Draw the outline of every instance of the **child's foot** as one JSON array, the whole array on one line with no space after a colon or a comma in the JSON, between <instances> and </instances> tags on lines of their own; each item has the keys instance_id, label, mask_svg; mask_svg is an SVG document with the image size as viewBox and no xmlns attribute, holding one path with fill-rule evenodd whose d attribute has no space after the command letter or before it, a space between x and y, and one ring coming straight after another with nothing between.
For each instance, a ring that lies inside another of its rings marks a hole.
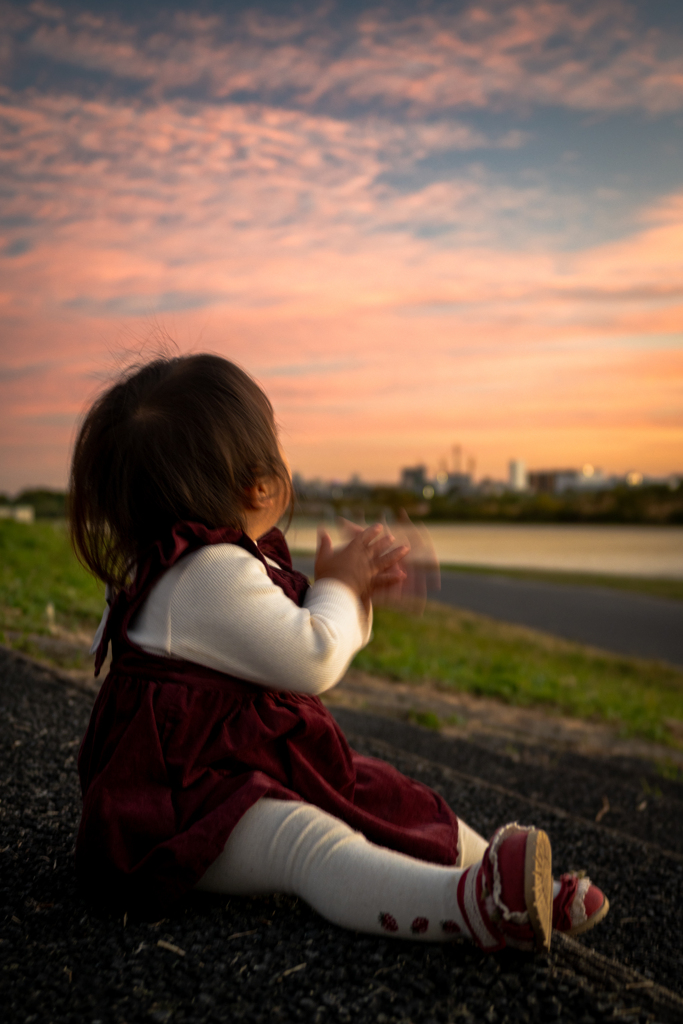
<instances>
[{"instance_id":1,"label":"child's foot","mask_svg":"<svg viewBox=\"0 0 683 1024\"><path fill-rule=\"evenodd\" d=\"M495 833L480 863L473 865L463 874L458 887L458 903L473 939L480 948L486 951L494 951L508 945L527 950L549 950L552 930L553 888L550 842L546 832L512 823L504 826Z\"/></svg>"},{"instance_id":2,"label":"child's foot","mask_svg":"<svg viewBox=\"0 0 683 1024\"><path fill-rule=\"evenodd\" d=\"M563 875L554 884L554 892L552 922L553 929L560 931L568 935L576 935L587 931L603 920L609 910L609 901L602 891L590 881L589 877L581 877L575 873L568 873Z\"/></svg>"}]
</instances>

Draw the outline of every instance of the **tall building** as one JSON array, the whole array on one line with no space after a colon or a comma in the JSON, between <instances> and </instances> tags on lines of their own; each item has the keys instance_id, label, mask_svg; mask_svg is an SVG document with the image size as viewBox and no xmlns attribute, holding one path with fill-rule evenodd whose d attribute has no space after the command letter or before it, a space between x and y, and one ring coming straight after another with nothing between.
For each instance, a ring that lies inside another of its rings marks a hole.
<instances>
[{"instance_id":1,"label":"tall building","mask_svg":"<svg viewBox=\"0 0 683 1024\"><path fill-rule=\"evenodd\" d=\"M452 446L453 466L453 472L458 475L462 473L462 447L459 443Z\"/></svg>"},{"instance_id":2,"label":"tall building","mask_svg":"<svg viewBox=\"0 0 683 1024\"><path fill-rule=\"evenodd\" d=\"M515 492L521 492L526 490L528 485L526 465L522 460L510 460L509 465L509 485L511 490Z\"/></svg>"}]
</instances>

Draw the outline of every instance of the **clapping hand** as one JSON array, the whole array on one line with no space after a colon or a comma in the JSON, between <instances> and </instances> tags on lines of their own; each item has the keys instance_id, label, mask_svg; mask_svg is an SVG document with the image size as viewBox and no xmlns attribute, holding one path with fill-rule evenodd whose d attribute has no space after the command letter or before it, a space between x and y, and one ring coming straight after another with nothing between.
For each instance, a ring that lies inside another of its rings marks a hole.
<instances>
[{"instance_id":1,"label":"clapping hand","mask_svg":"<svg viewBox=\"0 0 683 1024\"><path fill-rule=\"evenodd\" d=\"M315 579L335 578L349 586L368 608L375 589L399 585L405 577L405 573L398 563L410 552L407 545L397 545L381 523L364 528L348 522L350 529L346 531L350 539L346 545L334 549L329 535L325 530L320 531L315 563Z\"/></svg>"},{"instance_id":2,"label":"clapping hand","mask_svg":"<svg viewBox=\"0 0 683 1024\"><path fill-rule=\"evenodd\" d=\"M385 523L367 527L341 519L340 525L349 542L345 546L334 550L328 534L321 530L315 570L316 579L331 576L340 579L352 588L367 605L371 599L375 604L398 606L420 615L426 602L427 589L439 589L439 565L430 537L426 530L413 524L404 511L398 523L389 528Z\"/></svg>"}]
</instances>

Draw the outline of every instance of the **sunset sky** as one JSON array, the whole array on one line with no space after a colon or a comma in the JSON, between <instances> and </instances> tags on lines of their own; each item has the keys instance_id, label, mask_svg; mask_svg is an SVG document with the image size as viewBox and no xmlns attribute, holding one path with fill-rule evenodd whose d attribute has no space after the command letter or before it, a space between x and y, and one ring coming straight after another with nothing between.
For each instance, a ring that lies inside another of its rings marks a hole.
<instances>
[{"instance_id":1,"label":"sunset sky","mask_svg":"<svg viewBox=\"0 0 683 1024\"><path fill-rule=\"evenodd\" d=\"M543 0L428 3L198 3L56 3L0 3L0 490L65 484L74 429L89 399L128 360L151 357L165 335L182 351L216 350L254 373L272 399L292 466L307 476L393 480L402 466L422 461L435 468L458 442L483 475L503 476L509 458L522 458L530 468L594 464L609 472L663 474L683 469L683 4L678 0Z\"/></svg>"}]
</instances>

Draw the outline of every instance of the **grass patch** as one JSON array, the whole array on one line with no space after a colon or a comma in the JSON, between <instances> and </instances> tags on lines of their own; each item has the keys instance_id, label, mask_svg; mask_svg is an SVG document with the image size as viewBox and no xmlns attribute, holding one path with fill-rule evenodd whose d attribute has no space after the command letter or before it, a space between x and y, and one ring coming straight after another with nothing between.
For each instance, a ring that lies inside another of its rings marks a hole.
<instances>
[{"instance_id":1,"label":"grass patch","mask_svg":"<svg viewBox=\"0 0 683 1024\"><path fill-rule=\"evenodd\" d=\"M49 635L55 633L94 632L101 615L104 604L104 586L87 572L78 562L70 546L65 523L61 521L39 521L32 524L24 524L9 520L0 520L0 629L1 633ZM54 626L47 608L51 605L54 610Z\"/></svg>"},{"instance_id":2,"label":"grass patch","mask_svg":"<svg viewBox=\"0 0 683 1024\"><path fill-rule=\"evenodd\" d=\"M401 681L432 681L442 686L523 706L540 705L578 718L600 720L618 727L622 735L635 736L683 748L677 728L683 720L683 671L659 663L610 655L546 635L433 603L428 605L423 618L415 620L396 610L380 608L375 612L374 641L356 656L354 667Z\"/></svg>"},{"instance_id":3,"label":"grass patch","mask_svg":"<svg viewBox=\"0 0 683 1024\"><path fill-rule=\"evenodd\" d=\"M408 720L413 723L421 726L427 728L437 731L441 729L443 724L439 716L435 713L431 711L419 711L414 709L410 709L407 716Z\"/></svg>"},{"instance_id":4,"label":"grass patch","mask_svg":"<svg viewBox=\"0 0 683 1024\"><path fill-rule=\"evenodd\" d=\"M619 576L615 575L560 571L502 568L464 564L444 564L440 568L445 571L494 575L502 575L513 578L582 586L597 586L626 591L636 592L683 602L683 579Z\"/></svg>"},{"instance_id":5,"label":"grass patch","mask_svg":"<svg viewBox=\"0 0 683 1024\"><path fill-rule=\"evenodd\" d=\"M435 731L439 731L445 726L456 726L464 724L460 716L453 714L446 717L442 718L433 711L421 711L411 708L407 714L407 721Z\"/></svg>"}]
</instances>

